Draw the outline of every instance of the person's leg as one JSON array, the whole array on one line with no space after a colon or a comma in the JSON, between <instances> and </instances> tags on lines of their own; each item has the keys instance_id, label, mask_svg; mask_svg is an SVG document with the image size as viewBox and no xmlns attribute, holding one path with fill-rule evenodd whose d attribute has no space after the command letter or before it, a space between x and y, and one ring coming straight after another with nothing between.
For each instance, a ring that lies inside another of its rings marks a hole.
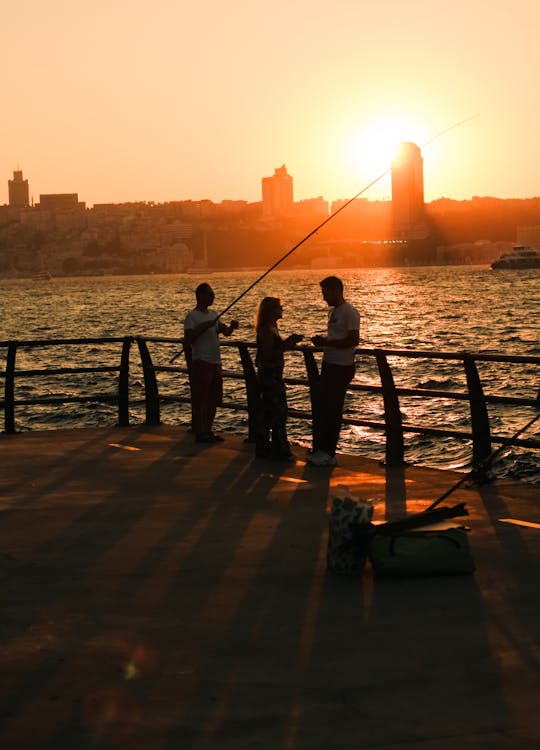
<instances>
[{"instance_id":1,"label":"person's leg","mask_svg":"<svg viewBox=\"0 0 540 750\"><path fill-rule=\"evenodd\" d=\"M200 360L193 360L191 368L192 372L191 385L193 429L197 438L201 438L210 434L214 416L216 410L215 395L216 387L214 382L216 366Z\"/></svg>"},{"instance_id":2,"label":"person's leg","mask_svg":"<svg viewBox=\"0 0 540 750\"><path fill-rule=\"evenodd\" d=\"M217 409L217 407L222 405L223 397L223 382L222 369L221 365L211 365L211 371L209 388L208 393L208 407L205 416L207 429L208 433L212 434L212 429Z\"/></svg>"},{"instance_id":3,"label":"person's leg","mask_svg":"<svg viewBox=\"0 0 540 750\"><path fill-rule=\"evenodd\" d=\"M270 453L270 434L272 418L272 383L271 374L267 368L259 367L257 375L261 398L261 406L257 425L256 444L256 455L262 458L267 457Z\"/></svg>"},{"instance_id":4,"label":"person's leg","mask_svg":"<svg viewBox=\"0 0 540 750\"><path fill-rule=\"evenodd\" d=\"M288 458L291 454L289 442L287 436L286 421L287 423L287 405L286 390L282 375L278 372L275 376L273 384L272 436L272 454L274 458Z\"/></svg>"},{"instance_id":5,"label":"person's leg","mask_svg":"<svg viewBox=\"0 0 540 750\"><path fill-rule=\"evenodd\" d=\"M321 381L325 383L324 398L322 406L321 433L318 447L330 456L334 456L339 438L345 397L348 386L354 375L354 366L327 365L323 363L321 377Z\"/></svg>"},{"instance_id":6,"label":"person's leg","mask_svg":"<svg viewBox=\"0 0 540 750\"><path fill-rule=\"evenodd\" d=\"M194 359L191 363L191 375L190 379L192 410L192 427L196 436L203 435L204 413L204 406L206 399L207 384L205 381L205 374L204 363L199 360Z\"/></svg>"},{"instance_id":7,"label":"person's leg","mask_svg":"<svg viewBox=\"0 0 540 750\"><path fill-rule=\"evenodd\" d=\"M278 450L277 443L278 439L279 413L280 398L279 395L279 386L275 368L267 366L260 366L258 373L259 387L261 391L262 408L261 421L259 432L257 436L257 455L261 457L273 455Z\"/></svg>"},{"instance_id":8,"label":"person's leg","mask_svg":"<svg viewBox=\"0 0 540 750\"><path fill-rule=\"evenodd\" d=\"M328 384L327 379L324 374L325 372L324 367L321 367L321 373L316 388L316 394L312 404L312 448L311 453L314 454L323 448L321 444L325 431L325 409L326 395L328 388Z\"/></svg>"}]
</instances>

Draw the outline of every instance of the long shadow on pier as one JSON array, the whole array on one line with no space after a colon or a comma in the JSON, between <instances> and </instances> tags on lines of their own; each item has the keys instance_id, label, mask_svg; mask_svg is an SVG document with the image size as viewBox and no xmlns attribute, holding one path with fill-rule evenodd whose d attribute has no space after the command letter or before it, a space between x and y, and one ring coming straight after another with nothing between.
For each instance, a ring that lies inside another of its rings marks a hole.
<instances>
[{"instance_id":1,"label":"long shadow on pier","mask_svg":"<svg viewBox=\"0 0 540 750\"><path fill-rule=\"evenodd\" d=\"M231 435L222 446L198 446L180 429L79 430L1 437L0 573L2 581L0 746L12 749L173 748L415 748L506 748L534 746L540 738L540 725L532 704L538 693L538 542L533 530L501 525L499 515L531 517L534 494L509 483L498 496L498 485L455 493L470 508L471 541L478 569L473 577L375 582L368 567L359 578L343 579L326 573L327 508L337 485L345 484L357 495L387 498L375 507L379 520L425 507L455 481L454 474L413 468L391 469L357 457L342 456L335 470L254 460L252 447ZM17 486L20 473L32 481Z\"/></svg>"}]
</instances>

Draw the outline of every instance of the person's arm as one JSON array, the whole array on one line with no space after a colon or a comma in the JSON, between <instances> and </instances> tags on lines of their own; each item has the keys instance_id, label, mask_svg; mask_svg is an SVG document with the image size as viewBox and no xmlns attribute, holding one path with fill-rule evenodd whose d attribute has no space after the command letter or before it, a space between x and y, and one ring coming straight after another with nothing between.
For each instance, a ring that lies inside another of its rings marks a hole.
<instances>
[{"instance_id":1,"label":"person's arm","mask_svg":"<svg viewBox=\"0 0 540 750\"><path fill-rule=\"evenodd\" d=\"M221 333L227 337L231 335L239 326L239 322L236 320L232 320L228 326L220 321L218 324L218 333Z\"/></svg>"},{"instance_id":2,"label":"person's arm","mask_svg":"<svg viewBox=\"0 0 540 750\"><path fill-rule=\"evenodd\" d=\"M315 346L320 347L345 348L357 347L359 342L359 329L352 329L347 331L345 338L329 340L327 336L319 335L312 336L312 342Z\"/></svg>"},{"instance_id":3,"label":"person's arm","mask_svg":"<svg viewBox=\"0 0 540 750\"><path fill-rule=\"evenodd\" d=\"M294 348L303 338L303 336L299 334L294 333L287 337L286 339L282 340L282 344L283 350L290 350Z\"/></svg>"},{"instance_id":4,"label":"person's arm","mask_svg":"<svg viewBox=\"0 0 540 750\"><path fill-rule=\"evenodd\" d=\"M262 327L259 331L258 335L259 347L261 351L262 359L266 361L273 361L285 350L291 350L303 339L302 335L296 334L292 334L285 339L281 338L274 328L268 327Z\"/></svg>"}]
</instances>

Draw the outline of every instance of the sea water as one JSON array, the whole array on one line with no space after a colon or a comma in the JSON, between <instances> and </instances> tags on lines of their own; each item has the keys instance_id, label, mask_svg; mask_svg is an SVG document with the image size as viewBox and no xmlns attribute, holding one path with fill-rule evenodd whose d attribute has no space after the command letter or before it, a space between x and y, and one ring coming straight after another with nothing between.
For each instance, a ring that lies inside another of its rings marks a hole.
<instances>
[{"instance_id":1,"label":"sea water","mask_svg":"<svg viewBox=\"0 0 540 750\"><path fill-rule=\"evenodd\" d=\"M540 270L494 271L488 267L447 266L416 268L340 269L337 273L344 280L345 296L361 313L361 347L524 355L540 355ZM194 288L202 281L210 282L216 293L214 308L220 313L261 276L262 271L248 270L200 274L62 278L50 280L0 280L0 341L16 340L132 336L181 338L183 317L195 305ZM255 340L253 326L258 303L266 295L281 297L283 304L282 334L303 333L307 344L312 335L325 332L328 309L320 293L319 280L335 270L277 270L262 280L223 317L226 323L234 316L241 324L233 339ZM64 407L17 409L17 429L40 429L114 422L114 408L85 404L71 404ZM453 391L466 390L462 366L450 362L390 359L398 385ZM467 403L452 400L401 398L404 422L466 430L470 429ZM540 386L538 368L533 365L497 365L478 363L485 393L535 398ZM470 462L470 446L452 439L436 440L423 435L406 437L406 459L422 464L466 469ZM19 350L17 368L97 365L95 357L108 356L98 348ZM52 395L83 396L100 382L97 374L94 379L72 377L68 385L59 386L58 380L16 380L16 398ZM384 434L352 425L343 428L339 450L384 458ZM510 436L534 416L532 409L518 406L504 409L490 405L491 431ZM540 479L539 451L510 450L502 462L504 472ZM382 398L364 394L347 401L347 413L356 418L382 419ZM247 415L223 410L218 414L216 428L243 433L247 430ZM373 358L358 357L356 382L376 385L380 382ZM309 445L309 424L290 419L289 437L304 445ZM189 407L175 405L163 411L164 422L189 423ZM305 388L289 387L290 405L310 410ZM287 355L286 375L305 376L301 355ZM160 376L160 391L180 389L178 375L167 373ZM131 395L142 396L143 386L136 367L132 367ZM226 350L224 365L239 368L237 353ZM226 385L235 400L243 391L243 383L233 382ZM118 344L110 350L113 360L99 364L118 364ZM170 344L160 364L181 347ZM131 421L142 421L144 414L134 408ZM539 438L539 423L525 436ZM5 367L5 348L0 353Z\"/></svg>"}]
</instances>

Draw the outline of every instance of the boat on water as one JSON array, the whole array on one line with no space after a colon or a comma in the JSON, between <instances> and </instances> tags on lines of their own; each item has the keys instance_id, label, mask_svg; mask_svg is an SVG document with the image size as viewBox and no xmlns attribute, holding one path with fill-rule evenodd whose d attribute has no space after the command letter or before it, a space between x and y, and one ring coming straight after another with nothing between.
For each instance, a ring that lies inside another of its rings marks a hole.
<instances>
[{"instance_id":1,"label":"boat on water","mask_svg":"<svg viewBox=\"0 0 540 750\"><path fill-rule=\"evenodd\" d=\"M509 251L502 254L500 258L495 261L491 264L491 269L529 269L540 268L540 251L529 246L521 245L516 245Z\"/></svg>"}]
</instances>

